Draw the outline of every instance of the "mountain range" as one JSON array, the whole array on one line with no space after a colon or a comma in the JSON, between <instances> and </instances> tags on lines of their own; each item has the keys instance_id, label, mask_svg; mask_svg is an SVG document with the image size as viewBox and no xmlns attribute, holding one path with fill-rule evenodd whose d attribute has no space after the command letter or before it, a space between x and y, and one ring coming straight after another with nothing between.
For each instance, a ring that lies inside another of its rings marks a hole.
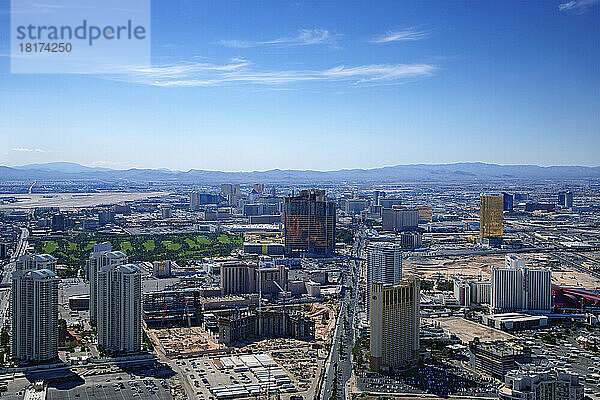
<instances>
[{"instance_id":1,"label":"mountain range","mask_svg":"<svg viewBox=\"0 0 600 400\"><path fill-rule=\"evenodd\" d=\"M131 169L121 170L106 168L84 166L76 163L57 162L42 164L30 164L16 167L0 166L0 181L111 181L120 180L134 182L167 181L173 182L206 184L263 182L268 183L301 183L372 182L439 181L466 181L528 179L551 180L574 179L600 179L600 167L570 166L503 165L476 162L444 164L420 164L400 165L369 169L345 169L330 171L300 170L284 170L276 169L265 171L237 172L227 172L192 169L188 171L182 171L163 169Z\"/></svg>"}]
</instances>

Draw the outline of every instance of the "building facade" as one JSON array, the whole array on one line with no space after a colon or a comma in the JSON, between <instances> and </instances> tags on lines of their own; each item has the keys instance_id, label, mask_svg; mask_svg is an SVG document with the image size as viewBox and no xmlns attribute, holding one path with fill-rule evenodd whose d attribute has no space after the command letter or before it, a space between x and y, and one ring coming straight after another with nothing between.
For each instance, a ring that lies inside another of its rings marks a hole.
<instances>
[{"instance_id":1,"label":"building facade","mask_svg":"<svg viewBox=\"0 0 600 400\"><path fill-rule=\"evenodd\" d=\"M504 201L503 196L489 195L482 194L480 197L480 238L489 240L491 242L501 242L503 235L503 215Z\"/></svg>"},{"instance_id":2,"label":"building facade","mask_svg":"<svg viewBox=\"0 0 600 400\"><path fill-rule=\"evenodd\" d=\"M546 366L531 366L529 367L521 366L521 368L508 372L505 377L505 384L498 392L500 400L583 400L584 396L584 386L580 384L578 375L565 372L561 372Z\"/></svg>"},{"instance_id":3,"label":"building facade","mask_svg":"<svg viewBox=\"0 0 600 400\"><path fill-rule=\"evenodd\" d=\"M56 359L58 355L58 279L53 271L46 269L28 269L14 271L12 279L12 356L23 362L38 362Z\"/></svg>"},{"instance_id":4,"label":"building facade","mask_svg":"<svg viewBox=\"0 0 600 400\"><path fill-rule=\"evenodd\" d=\"M283 212L285 243L285 252L287 256L302 255L328 257L333 256L335 249L336 203L328 200L324 190L313 189L309 190L301 190L298 196L286 197L283 204Z\"/></svg>"},{"instance_id":5,"label":"building facade","mask_svg":"<svg viewBox=\"0 0 600 400\"><path fill-rule=\"evenodd\" d=\"M399 206L396 206L392 208L382 208L382 226L383 230L388 231L400 232L414 230L418 228L419 216L419 210L415 208L410 209Z\"/></svg>"},{"instance_id":6,"label":"building facade","mask_svg":"<svg viewBox=\"0 0 600 400\"><path fill-rule=\"evenodd\" d=\"M395 285L402 280L402 248L399 244L387 242L373 242L368 245L367 252L367 282L366 305L367 315L369 315L371 292L371 287L373 283L378 282Z\"/></svg>"},{"instance_id":7,"label":"building facade","mask_svg":"<svg viewBox=\"0 0 600 400\"><path fill-rule=\"evenodd\" d=\"M56 259L52 255L46 254L26 254L19 257L16 262L16 270L19 271L34 270L47 269L56 273Z\"/></svg>"},{"instance_id":8,"label":"building facade","mask_svg":"<svg viewBox=\"0 0 600 400\"><path fill-rule=\"evenodd\" d=\"M127 263L128 259L126 254L120 251L112 251L112 246L108 243L94 244L93 252L90 255L86 263L87 276L90 284L90 324L95 325L97 321L98 293L98 274L101 269L106 266L112 266L123 265Z\"/></svg>"},{"instance_id":9,"label":"building facade","mask_svg":"<svg viewBox=\"0 0 600 400\"><path fill-rule=\"evenodd\" d=\"M419 340L420 322L420 284L417 279L411 278L394 285L384 284L380 282L373 283L371 293L370 320L370 369L374 371L387 370L398 370L412 365L418 361L420 344Z\"/></svg>"},{"instance_id":10,"label":"building facade","mask_svg":"<svg viewBox=\"0 0 600 400\"><path fill-rule=\"evenodd\" d=\"M514 311L526 311L547 312L551 311L552 306L551 297L551 270L540 268L530 268L526 267L524 259L519 258L514 255L507 255L505 259L505 267L499 268L493 267L491 277L491 299L490 304L492 313L500 313Z\"/></svg>"},{"instance_id":11,"label":"building facade","mask_svg":"<svg viewBox=\"0 0 600 400\"><path fill-rule=\"evenodd\" d=\"M110 352L123 352L127 353L140 351L142 340L142 302L141 271L136 265L130 264L123 265L112 265L104 266L98 273L98 296L97 321L98 343L102 348Z\"/></svg>"}]
</instances>

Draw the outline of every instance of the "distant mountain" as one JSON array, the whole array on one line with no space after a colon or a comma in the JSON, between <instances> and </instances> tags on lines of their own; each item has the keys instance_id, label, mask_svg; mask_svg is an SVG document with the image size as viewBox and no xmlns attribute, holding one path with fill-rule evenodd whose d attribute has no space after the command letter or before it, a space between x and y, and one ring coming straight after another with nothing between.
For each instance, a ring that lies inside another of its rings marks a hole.
<instances>
[{"instance_id":1,"label":"distant mountain","mask_svg":"<svg viewBox=\"0 0 600 400\"><path fill-rule=\"evenodd\" d=\"M65 173L77 173L99 171L112 171L108 168L83 166L79 164L75 163L67 162L50 162L52 163L36 164L28 164L26 165L13 167L13 168L23 170L32 170L49 171Z\"/></svg>"},{"instance_id":2,"label":"distant mountain","mask_svg":"<svg viewBox=\"0 0 600 400\"><path fill-rule=\"evenodd\" d=\"M391 182L414 181L466 181L520 179L600 179L600 167L566 166L543 167L534 165L504 165L480 163L425 164L400 165L373 169L347 169L332 171L294 170L275 170L244 172L227 172L202 170L176 171L165 169L139 169L115 170L106 168L88 167L73 163L49 163L47 164L33 164L16 167L0 167L0 181L15 180L51 180L55 181L68 180L112 181L119 180L135 182L165 181L187 183L201 183L205 184L262 182L267 183L295 183L299 184L349 182Z\"/></svg>"}]
</instances>

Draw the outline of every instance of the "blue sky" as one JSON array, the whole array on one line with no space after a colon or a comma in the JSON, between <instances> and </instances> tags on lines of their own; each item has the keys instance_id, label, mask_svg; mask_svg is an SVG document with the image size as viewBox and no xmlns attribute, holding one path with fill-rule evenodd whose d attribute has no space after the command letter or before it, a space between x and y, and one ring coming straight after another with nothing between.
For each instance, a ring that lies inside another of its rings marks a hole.
<instances>
[{"instance_id":1,"label":"blue sky","mask_svg":"<svg viewBox=\"0 0 600 400\"><path fill-rule=\"evenodd\" d=\"M600 3L596 0L512 2L392 1L373 2L345 1L152 1L152 68L131 67L115 75L11 74L9 56L9 0L0 0L0 165L19 165L36 162L65 161L116 168L147 167L182 169L241 170L370 168L397 164L478 161L508 164L571 165L600 165Z\"/></svg>"}]
</instances>

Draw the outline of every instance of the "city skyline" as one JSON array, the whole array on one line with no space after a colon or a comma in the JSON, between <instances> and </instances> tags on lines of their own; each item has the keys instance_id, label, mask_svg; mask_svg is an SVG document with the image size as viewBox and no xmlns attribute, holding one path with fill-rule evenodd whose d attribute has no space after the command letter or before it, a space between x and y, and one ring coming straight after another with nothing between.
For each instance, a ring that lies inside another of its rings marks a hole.
<instances>
[{"instance_id":1,"label":"city skyline","mask_svg":"<svg viewBox=\"0 0 600 400\"><path fill-rule=\"evenodd\" d=\"M346 168L373 168L400 164L478 161L506 164L577 165L595 166L600 164L595 148L600 144L598 105L598 17L600 8L596 1L561 1L527 4L512 2L461 5L383 2L378 6L306 2L270 4L260 8L251 3L166 4L152 3L152 68L131 67L119 74L57 75L9 74L9 57L0 57L0 131L7 133L0 151L1 164L11 166L64 160L109 168L155 168L242 171L278 169L336 170ZM0 25L9 26L9 1L0 2ZM7 55L9 43L0 39L0 54Z\"/></svg>"}]
</instances>

